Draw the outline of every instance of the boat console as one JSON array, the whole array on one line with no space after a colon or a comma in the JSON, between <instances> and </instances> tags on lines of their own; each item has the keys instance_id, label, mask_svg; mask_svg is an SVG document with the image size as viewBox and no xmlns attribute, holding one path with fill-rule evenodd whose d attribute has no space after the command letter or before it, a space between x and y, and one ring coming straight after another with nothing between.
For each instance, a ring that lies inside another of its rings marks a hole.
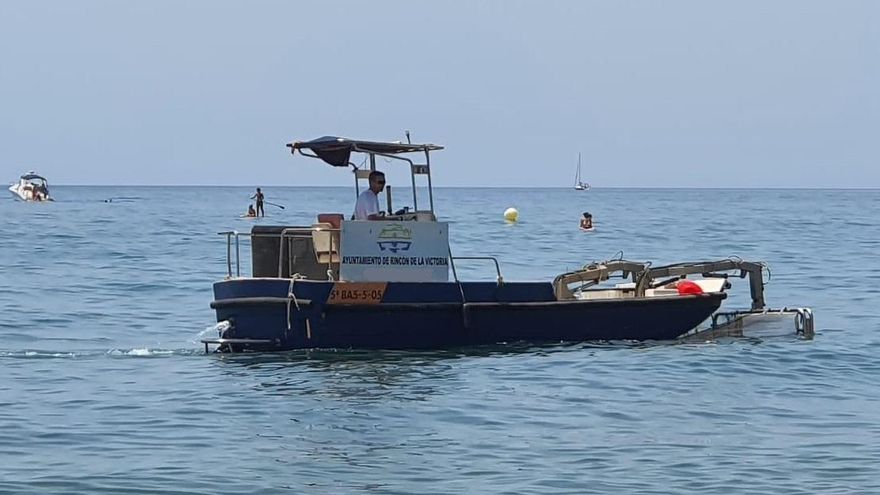
<instances>
[{"instance_id":1,"label":"boat console","mask_svg":"<svg viewBox=\"0 0 880 495\"><path fill-rule=\"evenodd\" d=\"M429 222L436 221L436 218L433 213L429 211L423 212L409 212L385 216L383 220L390 221L410 221Z\"/></svg>"}]
</instances>

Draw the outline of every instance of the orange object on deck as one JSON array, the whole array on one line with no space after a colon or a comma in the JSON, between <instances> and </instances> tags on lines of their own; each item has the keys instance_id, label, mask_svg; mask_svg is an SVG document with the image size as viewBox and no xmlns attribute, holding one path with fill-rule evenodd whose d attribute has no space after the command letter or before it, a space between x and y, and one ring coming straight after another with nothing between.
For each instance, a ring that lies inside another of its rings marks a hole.
<instances>
[{"instance_id":1,"label":"orange object on deck","mask_svg":"<svg viewBox=\"0 0 880 495\"><path fill-rule=\"evenodd\" d=\"M326 223L330 224L332 228L337 229L341 229L341 223L345 217L341 214L335 213L322 213L317 215L318 223Z\"/></svg>"}]
</instances>

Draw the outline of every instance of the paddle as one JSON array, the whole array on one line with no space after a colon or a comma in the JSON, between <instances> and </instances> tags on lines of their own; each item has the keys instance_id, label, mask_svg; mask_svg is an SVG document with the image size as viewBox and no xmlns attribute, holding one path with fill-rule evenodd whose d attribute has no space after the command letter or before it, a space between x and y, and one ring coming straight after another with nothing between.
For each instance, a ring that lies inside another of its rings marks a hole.
<instances>
[{"instance_id":1,"label":"paddle","mask_svg":"<svg viewBox=\"0 0 880 495\"><path fill-rule=\"evenodd\" d=\"M263 201L267 204L278 207L281 209L285 209L285 206L278 204L272 203L267 201Z\"/></svg>"}]
</instances>

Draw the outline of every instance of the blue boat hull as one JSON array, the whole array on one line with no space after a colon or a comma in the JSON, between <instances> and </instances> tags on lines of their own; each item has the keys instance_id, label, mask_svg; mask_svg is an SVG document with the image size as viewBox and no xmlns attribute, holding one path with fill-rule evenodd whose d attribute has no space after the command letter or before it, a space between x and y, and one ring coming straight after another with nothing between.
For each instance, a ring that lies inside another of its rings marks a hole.
<instances>
[{"instance_id":1,"label":"blue boat hull","mask_svg":"<svg viewBox=\"0 0 880 495\"><path fill-rule=\"evenodd\" d=\"M227 321L231 324L222 336L221 351L272 351L311 348L404 349L436 349L519 341L535 343L622 340L669 340L681 336L696 327L718 309L726 295L722 293L631 299L613 299L556 301L550 283L506 283L500 286L493 283L388 283L380 300L340 305L330 297L335 283L281 279L231 279L214 284L215 299L210 306L215 309L218 322Z\"/></svg>"}]
</instances>

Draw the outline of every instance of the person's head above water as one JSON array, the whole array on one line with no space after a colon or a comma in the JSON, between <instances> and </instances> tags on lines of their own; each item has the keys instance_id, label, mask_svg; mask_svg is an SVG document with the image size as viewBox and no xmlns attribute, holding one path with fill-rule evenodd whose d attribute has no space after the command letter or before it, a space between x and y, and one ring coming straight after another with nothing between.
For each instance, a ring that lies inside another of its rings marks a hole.
<instances>
[{"instance_id":1,"label":"person's head above water","mask_svg":"<svg viewBox=\"0 0 880 495\"><path fill-rule=\"evenodd\" d=\"M588 212L583 212L583 218L580 219L580 228L586 230L592 230L593 227L592 222L592 215Z\"/></svg>"}]
</instances>

